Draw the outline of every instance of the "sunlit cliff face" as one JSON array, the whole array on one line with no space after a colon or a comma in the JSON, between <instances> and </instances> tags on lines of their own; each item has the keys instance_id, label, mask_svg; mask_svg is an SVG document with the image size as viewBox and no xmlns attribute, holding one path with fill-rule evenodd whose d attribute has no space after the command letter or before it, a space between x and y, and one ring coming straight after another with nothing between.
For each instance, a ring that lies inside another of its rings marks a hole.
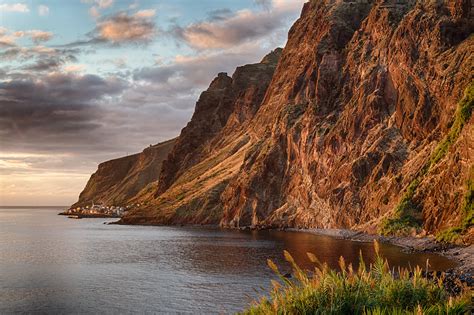
<instances>
[{"instance_id":1,"label":"sunlit cliff face","mask_svg":"<svg viewBox=\"0 0 474 315\"><path fill-rule=\"evenodd\" d=\"M236 66L257 61L269 51L284 44L289 27L300 13L304 0L166 1L130 0L117 1L111 0L33 1L7 0L0 3L0 205L65 205L73 203L90 175L101 161L140 151L147 146L176 136L192 115L198 95L218 72L231 72Z\"/></svg>"}]
</instances>

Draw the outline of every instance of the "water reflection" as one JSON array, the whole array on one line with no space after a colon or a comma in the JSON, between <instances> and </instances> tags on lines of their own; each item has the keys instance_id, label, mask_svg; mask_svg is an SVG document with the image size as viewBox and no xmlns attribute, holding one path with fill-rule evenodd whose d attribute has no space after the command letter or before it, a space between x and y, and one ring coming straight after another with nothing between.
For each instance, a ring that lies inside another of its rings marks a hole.
<instances>
[{"instance_id":1,"label":"water reflection","mask_svg":"<svg viewBox=\"0 0 474 315\"><path fill-rule=\"evenodd\" d=\"M361 251L367 261L373 260L374 252L371 244L351 242L303 233L271 231L256 232L226 231L211 229L161 227L146 227L103 225L104 220L96 219L71 220L56 215L59 209L0 209L0 313L24 312L51 313L123 313L136 312L227 313L241 310L257 295L254 290L261 287L268 288L274 275L266 265L266 261L269 257L282 267L282 271L289 272L289 267L283 260L283 250L287 249L304 268L313 268L306 256L306 252L311 252L330 265L335 267L341 254L345 256L346 261L356 263ZM427 258L436 269L442 270L453 266L449 260L439 256L427 254L406 254L393 246L381 245L381 252L392 264L404 266L420 264L424 266Z\"/></svg>"}]
</instances>

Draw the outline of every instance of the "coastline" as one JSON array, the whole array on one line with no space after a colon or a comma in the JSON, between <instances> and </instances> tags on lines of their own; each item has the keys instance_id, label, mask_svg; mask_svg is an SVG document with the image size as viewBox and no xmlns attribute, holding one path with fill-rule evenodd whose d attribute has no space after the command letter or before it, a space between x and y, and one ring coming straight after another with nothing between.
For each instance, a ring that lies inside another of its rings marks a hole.
<instances>
[{"instance_id":1,"label":"coastline","mask_svg":"<svg viewBox=\"0 0 474 315\"><path fill-rule=\"evenodd\" d=\"M253 228L249 226L235 228L223 227L216 224L147 224L143 222L139 224L126 224L120 219L116 221L104 223L110 225L127 225L150 226L190 227L199 228L213 228L217 229L242 231L257 230L277 230L285 232L290 232L307 233L311 234L331 237L337 239L342 239L357 242L361 242L370 243L376 240L381 243L390 244L399 247L404 251L412 253L421 252L427 252L437 254L445 257L456 263L455 267L447 271L446 274L451 280L449 281L454 283L455 279L459 279L470 287L474 287L474 244L467 246L444 244L437 242L434 237L416 237L410 236L404 237L388 236L390 237L374 234L370 234L359 231L344 229L330 229L310 228L306 229L296 228Z\"/></svg>"},{"instance_id":2,"label":"coastline","mask_svg":"<svg viewBox=\"0 0 474 315\"><path fill-rule=\"evenodd\" d=\"M359 242L372 242L375 240L382 243L391 244L400 247L404 250L410 252L428 252L438 254L453 260L458 265L452 270L456 273L469 275L471 278L474 273L474 244L467 246L452 245L439 243L432 237L401 237L391 236L389 237L344 229L323 229L313 228L307 229L289 228L285 231L302 232L333 237L339 239L349 240Z\"/></svg>"},{"instance_id":3,"label":"coastline","mask_svg":"<svg viewBox=\"0 0 474 315\"><path fill-rule=\"evenodd\" d=\"M118 219L119 217L113 215L101 214L91 214L73 213L60 212L62 213L58 213L58 215L63 216L68 216L66 217L73 216L74 216L78 218L78 219L87 218L98 218L96 219L103 218L111 218Z\"/></svg>"},{"instance_id":4,"label":"coastline","mask_svg":"<svg viewBox=\"0 0 474 315\"><path fill-rule=\"evenodd\" d=\"M391 244L399 247L406 252L427 252L437 254L445 257L453 261L457 264L453 269L453 273L460 275L465 275L470 278L474 286L474 244L467 246L463 246L451 244L438 243L434 237L417 237L409 236L405 237L391 236L384 236L376 234L369 234L364 232L345 229L297 228L286 228L262 227L256 228L248 226L236 228L222 227L218 225L210 224L203 225L201 224L163 224L159 225L142 223L138 224L132 224L124 223L121 219L107 224L130 225L155 226L173 226L177 227L190 226L198 228L202 227L245 231L246 230L275 230L295 232L306 233L325 236L357 242L372 242L376 240L381 243Z\"/></svg>"}]
</instances>

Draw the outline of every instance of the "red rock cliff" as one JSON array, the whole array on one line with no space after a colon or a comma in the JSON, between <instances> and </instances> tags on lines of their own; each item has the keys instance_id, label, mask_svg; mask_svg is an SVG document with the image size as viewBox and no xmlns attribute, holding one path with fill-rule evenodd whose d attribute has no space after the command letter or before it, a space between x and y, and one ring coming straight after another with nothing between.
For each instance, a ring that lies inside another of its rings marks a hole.
<instances>
[{"instance_id":1,"label":"red rock cliff","mask_svg":"<svg viewBox=\"0 0 474 315\"><path fill-rule=\"evenodd\" d=\"M128 214L121 222L132 224L218 223L230 227L255 226L286 226L359 229L373 231L413 228L419 232L438 233L452 227L460 228L467 237L472 234L472 192L474 148L473 106L474 22L470 1L366 1L314 0L305 4L300 18L289 31L289 38L275 69L276 57L266 58L259 64L239 67L232 78L220 74L199 100L192 120L182 132L164 165L157 190L139 195L138 199L149 204Z\"/></svg>"}]
</instances>

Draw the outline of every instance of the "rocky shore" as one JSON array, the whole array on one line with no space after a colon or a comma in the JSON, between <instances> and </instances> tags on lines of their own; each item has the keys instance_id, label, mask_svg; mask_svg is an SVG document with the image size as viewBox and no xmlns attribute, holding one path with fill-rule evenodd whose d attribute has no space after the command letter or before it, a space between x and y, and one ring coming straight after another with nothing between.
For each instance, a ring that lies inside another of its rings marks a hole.
<instances>
[{"instance_id":1,"label":"rocky shore","mask_svg":"<svg viewBox=\"0 0 474 315\"><path fill-rule=\"evenodd\" d=\"M65 212L62 212L57 215L66 216L76 219L89 218L119 218L121 217L114 214L99 213L95 214L75 213L73 214Z\"/></svg>"}]
</instances>

